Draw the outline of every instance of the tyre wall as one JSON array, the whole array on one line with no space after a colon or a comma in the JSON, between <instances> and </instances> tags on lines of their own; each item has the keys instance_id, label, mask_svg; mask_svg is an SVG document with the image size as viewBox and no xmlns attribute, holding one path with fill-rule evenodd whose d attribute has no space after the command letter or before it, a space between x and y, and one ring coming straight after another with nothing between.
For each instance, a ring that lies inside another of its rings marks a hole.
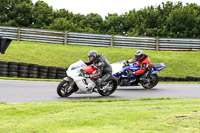
<instances>
[{"instance_id":1,"label":"tyre wall","mask_svg":"<svg viewBox=\"0 0 200 133\"><path fill-rule=\"evenodd\" d=\"M12 77L29 78L34 78L51 79L61 79L65 77L66 75L67 66L66 68L62 67L46 66L34 64L30 64L22 62L14 62L0 61L0 77ZM186 76L185 78L181 77L171 77L167 76L165 77L159 76L159 80L162 81L181 81L179 82L186 81L200 81L200 77L198 77Z\"/></svg>"},{"instance_id":2,"label":"tyre wall","mask_svg":"<svg viewBox=\"0 0 200 133\"><path fill-rule=\"evenodd\" d=\"M165 77L159 76L159 81L173 81L177 82L190 81L200 81L200 77L198 77L186 76L185 78L181 77L171 77L167 76Z\"/></svg>"},{"instance_id":3,"label":"tyre wall","mask_svg":"<svg viewBox=\"0 0 200 133\"><path fill-rule=\"evenodd\" d=\"M66 73L67 67L66 68L62 67L46 66L35 64L30 64L22 62L14 62L0 61L0 77L11 77L28 78L34 78L51 79L61 79L65 77L66 77Z\"/></svg>"}]
</instances>

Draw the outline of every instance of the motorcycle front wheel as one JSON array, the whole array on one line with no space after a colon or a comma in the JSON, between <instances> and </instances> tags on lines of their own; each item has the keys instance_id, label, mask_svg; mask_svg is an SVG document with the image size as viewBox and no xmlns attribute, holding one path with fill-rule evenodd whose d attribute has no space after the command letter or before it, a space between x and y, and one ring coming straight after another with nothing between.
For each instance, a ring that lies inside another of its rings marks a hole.
<instances>
[{"instance_id":1,"label":"motorcycle front wheel","mask_svg":"<svg viewBox=\"0 0 200 133\"><path fill-rule=\"evenodd\" d=\"M112 94L117 88L118 85L117 80L118 79L112 79L114 78L110 79L106 82L108 82L108 84L102 87L106 87L102 89L100 89L98 90L99 94L103 96L108 96Z\"/></svg>"},{"instance_id":2,"label":"motorcycle front wheel","mask_svg":"<svg viewBox=\"0 0 200 133\"><path fill-rule=\"evenodd\" d=\"M148 82L142 82L141 85L146 89L150 89L154 87L158 84L159 80L159 78L157 74L152 74L148 76L147 81Z\"/></svg>"},{"instance_id":3,"label":"motorcycle front wheel","mask_svg":"<svg viewBox=\"0 0 200 133\"><path fill-rule=\"evenodd\" d=\"M73 92L73 90L72 86L70 86L69 82L64 80L60 82L57 88L57 94L61 97L66 97L70 96Z\"/></svg>"}]
</instances>

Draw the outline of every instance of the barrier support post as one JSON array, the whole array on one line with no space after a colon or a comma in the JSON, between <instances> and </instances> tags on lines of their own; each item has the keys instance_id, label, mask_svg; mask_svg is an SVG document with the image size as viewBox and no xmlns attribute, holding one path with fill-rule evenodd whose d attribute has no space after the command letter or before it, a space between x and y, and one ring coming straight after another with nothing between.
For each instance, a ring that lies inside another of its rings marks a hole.
<instances>
[{"instance_id":1,"label":"barrier support post","mask_svg":"<svg viewBox=\"0 0 200 133\"><path fill-rule=\"evenodd\" d=\"M114 37L115 36L111 35L111 42L110 46L113 47Z\"/></svg>"},{"instance_id":2,"label":"barrier support post","mask_svg":"<svg viewBox=\"0 0 200 133\"><path fill-rule=\"evenodd\" d=\"M67 42L68 36L68 32L66 30L64 33L64 45L67 45L68 41Z\"/></svg>"},{"instance_id":3,"label":"barrier support post","mask_svg":"<svg viewBox=\"0 0 200 133\"><path fill-rule=\"evenodd\" d=\"M156 51L159 51L159 37L156 37Z\"/></svg>"},{"instance_id":4,"label":"barrier support post","mask_svg":"<svg viewBox=\"0 0 200 133\"><path fill-rule=\"evenodd\" d=\"M20 41L20 27L18 27L17 32L17 41Z\"/></svg>"}]
</instances>

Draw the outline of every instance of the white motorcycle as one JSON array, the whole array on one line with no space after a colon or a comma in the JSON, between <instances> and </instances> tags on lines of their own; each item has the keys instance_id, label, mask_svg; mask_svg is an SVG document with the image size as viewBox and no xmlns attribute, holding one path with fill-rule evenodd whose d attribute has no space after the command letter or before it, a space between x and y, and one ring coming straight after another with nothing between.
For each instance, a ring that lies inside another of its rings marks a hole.
<instances>
[{"instance_id":1,"label":"white motorcycle","mask_svg":"<svg viewBox=\"0 0 200 133\"><path fill-rule=\"evenodd\" d=\"M97 72L97 68L94 68L96 67L89 65L88 67L81 59L80 61L73 63L75 64L70 65L67 71L66 70L67 75L68 76L62 79L64 80L60 82L57 88L57 94L61 97L67 97L74 93L79 94L86 94L94 92L98 92L100 95L104 96L108 96L112 94L116 89L118 85L117 79L113 76L112 76L104 82L103 81L103 85L100 86L96 84L96 82L97 78L87 78L83 75L86 74L93 74ZM113 71L113 75L121 70L121 68L114 67L118 69L114 69Z\"/></svg>"}]
</instances>

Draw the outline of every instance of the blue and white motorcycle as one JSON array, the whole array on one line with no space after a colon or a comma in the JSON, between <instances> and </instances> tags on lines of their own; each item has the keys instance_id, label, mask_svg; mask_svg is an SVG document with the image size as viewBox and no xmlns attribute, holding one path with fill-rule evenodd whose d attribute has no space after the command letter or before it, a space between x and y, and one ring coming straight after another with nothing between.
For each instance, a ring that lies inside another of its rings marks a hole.
<instances>
[{"instance_id":1,"label":"blue and white motorcycle","mask_svg":"<svg viewBox=\"0 0 200 133\"><path fill-rule=\"evenodd\" d=\"M151 64L151 68L148 69L148 71L146 71L142 77L135 76L130 74L130 73L135 72L139 70L139 67L137 63L130 64L125 66L123 64L124 61L122 61L112 64L111 65L115 74L113 74L118 80L118 85L121 86L139 86L139 84L145 88L146 89L150 89L154 87L158 84L159 80L159 78L157 74L155 73L159 72L167 66L163 63L161 63ZM116 72L117 70L117 74Z\"/></svg>"}]
</instances>

